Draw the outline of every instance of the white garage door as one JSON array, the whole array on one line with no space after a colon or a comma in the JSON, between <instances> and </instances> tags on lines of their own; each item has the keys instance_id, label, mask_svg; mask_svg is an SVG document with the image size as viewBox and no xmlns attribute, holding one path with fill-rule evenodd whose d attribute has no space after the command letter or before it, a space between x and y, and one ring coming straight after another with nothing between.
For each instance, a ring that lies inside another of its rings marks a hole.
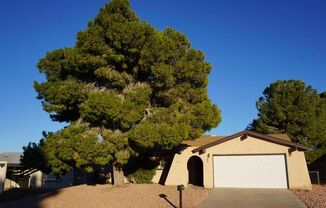
<instances>
[{"instance_id":1,"label":"white garage door","mask_svg":"<svg viewBox=\"0 0 326 208\"><path fill-rule=\"evenodd\" d=\"M214 187L247 188L287 188L287 180L285 160L285 155L242 155L240 156L213 156L214 170Z\"/></svg>"}]
</instances>

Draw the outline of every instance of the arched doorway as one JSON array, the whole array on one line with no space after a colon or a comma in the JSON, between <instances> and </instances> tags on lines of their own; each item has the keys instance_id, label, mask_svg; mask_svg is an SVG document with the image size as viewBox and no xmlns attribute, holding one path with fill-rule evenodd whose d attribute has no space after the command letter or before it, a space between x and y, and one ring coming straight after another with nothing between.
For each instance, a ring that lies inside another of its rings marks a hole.
<instances>
[{"instance_id":1,"label":"arched doorway","mask_svg":"<svg viewBox=\"0 0 326 208\"><path fill-rule=\"evenodd\" d=\"M188 175L188 183L191 184L198 186L203 186L203 163L200 157L196 156L191 156L187 163Z\"/></svg>"}]
</instances>

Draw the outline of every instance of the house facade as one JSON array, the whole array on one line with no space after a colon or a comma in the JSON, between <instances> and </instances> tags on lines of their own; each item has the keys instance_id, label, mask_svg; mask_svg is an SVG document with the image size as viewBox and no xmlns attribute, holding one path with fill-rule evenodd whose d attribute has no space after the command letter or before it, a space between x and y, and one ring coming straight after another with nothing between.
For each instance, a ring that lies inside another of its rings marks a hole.
<instances>
[{"instance_id":1,"label":"house facade","mask_svg":"<svg viewBox=\"0 0 326 208\"><path fill-rule=\"evenodd\" d=\"M205 137L186 143L189 146L178 154L175 154L167 174L164 185L192 184L209 188L269 188L292 189L312 189L304 153L307 148L304 146L290 141L288 135L266 135L250 131L243 131L227 137ZM159 178L160 171L155 177Z\"/></svg>"}]
</instances>

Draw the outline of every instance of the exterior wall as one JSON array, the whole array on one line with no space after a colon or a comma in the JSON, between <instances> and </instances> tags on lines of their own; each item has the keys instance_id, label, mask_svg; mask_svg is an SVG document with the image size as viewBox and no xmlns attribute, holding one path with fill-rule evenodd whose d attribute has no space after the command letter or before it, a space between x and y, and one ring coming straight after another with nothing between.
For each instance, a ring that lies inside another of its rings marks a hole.
<instances>
[{"instance_id":1,"label":"exterior wall","mask_svg":"<svg viewBox=\"0 0 326 208\"><path fill-rule=\"evenodd\" d=\"M159 183L161 175L162 175L163 171L162 169L156 169L155 175L154 176L151 181L153 183Z\"/></svg>"},{"instance_id":2,"label":"exterior wall","mask_svg":"<svg viewBox=\"0 0 326 208\"><path fill-rule=\"evenodd\" d=\"M1 161L0 162L0 195L3 192L4 188L5 181L6 177L7 169L7 162Z\"/></svg>"},{"instance_id":3,"label":"exterior wall","mask_svg":"<svg viewBox=\"0 0 326 208\"><path fill-rule=\"evenodd\" d=\"M291 155L287 154L288 167L289 181L289 188L292 189L312 189L310 178L307 166L305 157L304 152L296 151L294 153L293 151Z\"/></svg>"},{"instance_id":4,"label":"exterior wall","mask_svg":"<svg viewBox=\"0 0 326 208\"><path fill-rule=\"evenodd\" d=\"M182 184L186 186L187 186L188 182L188 176L187 163L190 157L195 155L200 157L203 161L204 177L204 185L205 183L205 174L206 166L207 166L204 161L205 161L205 154L199 155L196 152L195 154L191 152L196 147L188 147L179 154L175 154L173 161L171 165L169 173L165 182L165 185L178 185Z\"/></svg>"},{"instance_id":5,"label":"exterior wall","mask_svg":"<svg viewBox=\"0 0 326 208\"><path fill-rule=\"evenodd\" d=\"M243 140L238 137L226 142L214 146L207 149L205 153L201 154L191 152L195 147L190 147L186 149L180 154L176 154L173 160L170 171L165 184L168 185L175 185L182 184L186 185L188 182L188 178L187 161L191 156L196 155L202 159L203 163L204 187L209 188L213 188L213 155L225 155L230 154L234 155L251 154L283 154L286 156L288 180L289 189L297 188L304 189L311 189L311 184L305 159L304 152L302 151L295 151L291 153L288 152L289 148L285 146L250 137Z\"/></svg>"},{"instance_id":6,"label":"exterior wall","mask_svg":"<svg viewBox=\"0 0 326 208\"><path fill-rule=\"evenodd\" d=\"M33 173L29 176L29 182L28 187L31 188L40 188L42 187L43 173L41 171L37 171Z\"/></svg>"}]
</instances>

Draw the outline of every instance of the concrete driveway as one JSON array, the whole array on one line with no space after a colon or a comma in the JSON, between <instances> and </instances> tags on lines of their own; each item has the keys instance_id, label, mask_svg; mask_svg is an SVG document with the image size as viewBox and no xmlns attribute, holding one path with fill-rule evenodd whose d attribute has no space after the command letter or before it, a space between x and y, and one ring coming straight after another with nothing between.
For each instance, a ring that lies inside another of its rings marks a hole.
<instances>
[{"instance_id":1,"label":"concrete driveway","mask_svg":"<svg viewBox=\"0 0 326 208\"><path fill-rule=\"evenodd\" d=\"M307 208L291 191L282 189L225 189L227 188L211 189L208 195L208 197L197 207L202 208Z\"/></svg>"}]
</instances>

